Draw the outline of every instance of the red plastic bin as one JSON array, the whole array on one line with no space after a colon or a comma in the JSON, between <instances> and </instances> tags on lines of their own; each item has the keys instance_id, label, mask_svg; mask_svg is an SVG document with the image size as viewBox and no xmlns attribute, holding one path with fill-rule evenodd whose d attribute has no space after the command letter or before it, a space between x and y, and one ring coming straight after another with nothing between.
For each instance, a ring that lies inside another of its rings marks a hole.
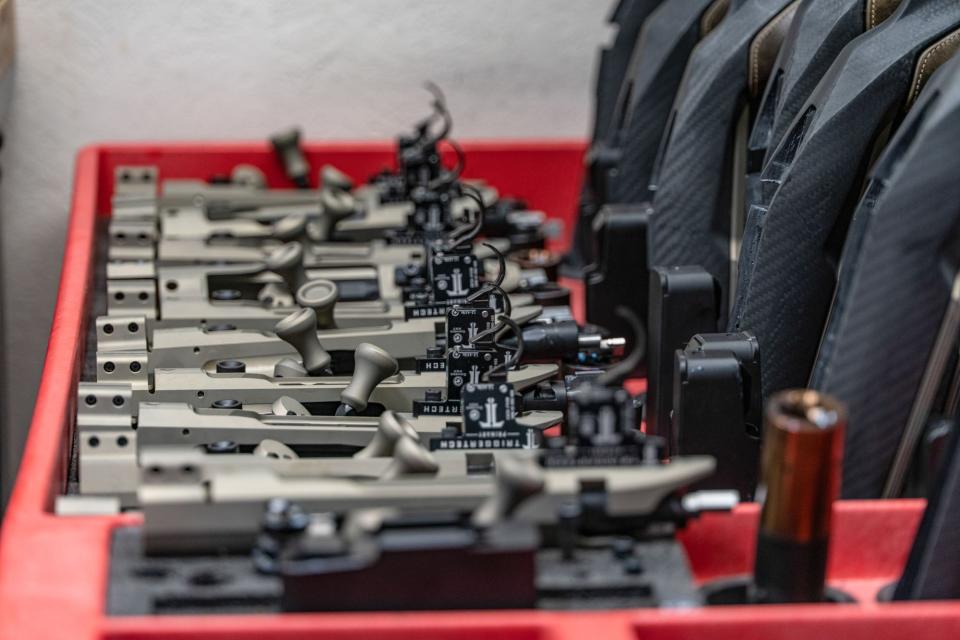
<instances>
[{"instance_id":1,"label":"red plastic bin","mask_svg":"<svg viewBox=\"0 0 960 640\"><path fill-rule=\"evenodd\" d=\"M20 471L0 536L0 640L56 638L133 640L138 638L290 640L349 638L493 640L668 638L808 638L858 640L905 637L960 638L960 603L877 603L876 593L900 573L923 507L922 501L854 502L837 504L829 571L830 583L858 598L855 604L584 612L509 611L484 612L321 614L219 616L109 617L104 614L109 540L113 528L140 522L135 513L108 517L58 517L51 512L55 495L63 492L75 413L75 399L91 290L96 216L109 216L114 167L121 165L158 165L161 178L199 177L228 172L239 161L263 168L272 186L286 184L269 147L262 143L144 143L98 145L83 149L78 157L60 288L40 390ZM466 177L483 177L503 193L525 198L531 206L571 224L580 182L584 144L579 141L488 141L463 143L467 156ZM750 570L758 509L750 504L724 515L708 515L691 524L681 535L698 582L744 573ZM313 167L328 161L360 181L392 162L392 143L318 143L306 147Z\"/></svg>"}]
</instances>

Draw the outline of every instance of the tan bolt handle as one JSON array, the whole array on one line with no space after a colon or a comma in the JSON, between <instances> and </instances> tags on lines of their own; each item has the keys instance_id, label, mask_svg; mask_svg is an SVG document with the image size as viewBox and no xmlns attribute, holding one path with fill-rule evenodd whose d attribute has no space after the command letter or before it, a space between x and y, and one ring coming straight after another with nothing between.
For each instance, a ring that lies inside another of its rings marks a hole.
<instances>
[{"instance_id":1,"label":"tan bolt handle","mask_svg":"<svg viewBox=\"0 0 960 640\"><path fill-rule=\"evenodd\" d=\"M266 177L262 171L255 166L247 164L240 164L235 166L231 173L231 182L238 185L258 189L265 189L267 185Z\"/></svg>"},{"instance_id":2,"label":"tan bolt handle","mask_svg":"<svg viewBox=\"0 0 960 640\"><path fill-rule=\"evenodd\" d=\"M388 409L380 417L377 430L369 444L352 457L361 459L392 456L398 441L405 436L416 439L420 438L410 422Z\"/></svg>"},{"instance_id":3,"label":"tan bolt handle","mask_svg":"<svg viewBox=\"0 0 960 640\"><path fill-rule=\"evenodd\" d=\"M300 188L309 188L309 178L310 168L307 160L300 145L301 134L298 128L290 128L271 137L270 141L277 155L283 164L286 175Z\"/></svg>"},{"instance_id":4,"label":"tan bolt handle","mask_svg":"<svg viewBox=\"0 0 960 640\"><path fill-rule=\"evenodd\" d=\"M265 260L265 269L281 276L291 293L295 293L308 279L303 264L303 257L304 253L302 245L298 242L290 242L272 251Z\"/></svg>"},{"instance_id":5,"label":"tan bolt handle","mask_svg":"<svg viewBox=\"0 0 960 640\"><path fill-rule=\"evenodd\" d=\"M412 475L435 475L440 467L431 453L421 445L419 441L405 436L400 438L396 444L393 456L393 461L380 478L389 479Z\"/></svg>"},{"instance_id":6,"label":"tan bolt handle","mask_svg":"<svg viewBox=\"0 0 960 640\"><path fill-rule=\"evenodd\" d=\"M272 413L277 416L293 416L306 417L311 415L304 405L295 399L288 396L281 396L272 403L271 408Z\"/></svg>"},{"instance_id":7,"label":"tan bolt handle","mask_svg":"<svg viewBox=\"0 0 960 640\"><path fill-rule=\"evenodd\" d=\"M294 347L301 357L306 371L313 376L322 374L331 364L331 355L322 347L317 334L317 323L316 314L312 308L303 308L289 315L278 322L275 326L274 331L279 338Z\"/></svg>"},{"instance_id":8,"label":"tan bolt handle","mask_svg":"<svg viewBox=\"0 0 960 640\"><path fill-rule=\"evenodd\" d=\"M271 439L263 439L253 451L255 456L278 460L294 460L300 457L290 448L281 442Z\"/></svg>"},{"instance_id":9,"label":"tan bolt handle","mask_svg":"<svg viewBox=\"0 0 960 640\"><path fill-rule=\"evenodd\" d=\"M353 189L354 183L352 179L344 173L332 165L326 164L321 167L320 175L321 187L325 189L337 191L345 191L349 192Z\"/></svg>"},{"instance_id":10,"label":"tan bolt handle","mask_svg":"<svg viewBox=\"0 0 960 640\"><path fill-rule=\"evenodd\" d=\"M530 460L505 456L501 456L496 460L496 482L495 493L474 511L471 520L475 527L486 528L506 519L527 499L543 491L544 482L543 471Z\"/></svg>"},{"instance_id":11,"label":"tan bolt handle","mask_svg":"<svg viewBox=\"0 0 960 640\"><path fill-rule=\"evenodd\" d=\"M284 217L274 223L271 228L272 236L276 239L285 242L289 242L304 239L307 234L308 220L306 216L302 215L291 214Z\"/></svg>"},{"instance_id":12,"label":"tan bolt handle","mask_svg":"<svg viewBox=\"0 0 960 640\"><path fill-rule=\"evenodd\" d=\"M304 283L295 293L296 302L302 307L312 309L316 315L317 327L324 330L336 328L334 312L338 296L338 290L336 284L332 281L324 279L315 279Z\"/></svg>"},{"instance_id":13,"label":"tan bolt handle","mask_svg":"<svg viewBox=\"0 0 960 640\"><path fill-rule=\"evenodd\" d=\"M399 369L399 363L383 349L370 343L360 343L355 352L355 367L353 376L349 384L340 394L341 402L353 409L357 414L363 412L366 408L373 390L385 379L395 374Z\"/></svg>"},{"instance_id":14,"label":"tan bolt handle","mask_svg":"<svg viewBox=\"0 0 960 640\"><path fill-rule=\"evenodd\" d=\"M321 215L317 221L316 228L319 241L328 241L333 239L334 230L340 222L354 214L356 210L356 201L350 193L344 191L322 190L320 196Z\"/></svg>"}]
</instances>

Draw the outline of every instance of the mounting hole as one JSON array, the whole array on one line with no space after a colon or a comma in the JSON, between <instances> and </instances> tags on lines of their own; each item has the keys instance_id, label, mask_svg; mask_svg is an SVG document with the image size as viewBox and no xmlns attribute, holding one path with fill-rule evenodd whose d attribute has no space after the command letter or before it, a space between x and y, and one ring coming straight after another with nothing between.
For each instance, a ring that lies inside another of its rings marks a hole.
<instances>
[{"instance_id":1,"label":"mounting hole","mask_svg":"<svg viewBox=\"0 0 960 640\"><path fill-rule=\"evenodd\" d=\"M203 391L198 391L197 393L197 397L199 398L203 398L205 394Z\"/></svg>"},{"instance_id":2,"label":"mounting hole","mask_svg":"<svg viewBox=\"0 0 960 640\"><path fill-rule=\"evenodd\" d=\"M177 290L178 286L178 282L174 280L170 280L165 283L166 290L173 291Z\"/></svg>"},{"instance_id":3,"label":"mounting hole","mask_svg":"<svg viewBox=\"0 0 960 640\"><path fill-rule=\"evenodd\" d=\"M112 324L104 324L103 329L104 333L108 334L112 334L114 330L114 328Z\"/></svg>"},{"instance_id":4,"label":"mounting hole","mask_svg":"<svg viewBox=\"0 0 960 640\"><path fill-rule=\"evenodd\" d=\"M193 586L214 586L223 584L229 581L229 576L223 573L210 569L195 572L191 575L188 580Z\"/></svg>"},{"instance_id":5,"label":"mounting hole","mask_svg":"<svg viewBox=\"0 0 960 640\"><path fill-rule=\"evenodd\" d=\"M149 296L147 292L145 292L141 291L138 295L138 299L142 301L143 301L147 300Z\"/></svg>"},{"instance_id":6,"label":"mounting hole","mask_svg":"<svg viewBox=\"0 0 960 640\"><path fill-rule=\"evenodd\" d=\"M139 328L139 326L136 322L132 322L130 323L129 323L127 328L130 333L134 333L138 332ZM112 326L110 331L111 333L112 331ZM106 331L106 326L105 329Z\"/></svg>"},{"instance_id":7,"label":"mounting hole","mask_svg":"<svg viewBox=\"0 0 960 640\"><path fill-rule=\"evenodd\" d=\"M123 405L124 403L124 399L121 395L117 395L113 397L112 401L115 406L119 407Z\"/></svg>"},{"instance_id":8,"label":"mounting hole","mask_svg":"<svg viewBox=\"0 0 960 640\"><path fill-rule=\"evenodd\" d=\"M195 354L199 354L200 352L200 348L196 346L193 349L193 353Z\"/></svg>"},{"instance_id":9,"label":"mounting hole","mask_svg":"<svg viewBox=\"0 0 960 640\"><path fill-rule=\"evenodd\" d=\"M139 362L135 361L130 363L129 367L131 372L136 373L138 373L141 369L141 365Z\"/></svg>"},{"instance_id":10,"label":"mounting hole","mask_svg":"<svg viewBox=\"0 0 960 640\"><path fill-rule=\"evenodd\" d=\"M125 295L123 291L119 291L114 294L115 301L116 300L121 301L125 299Z\"/></svg>"},{"instance_id":11,"label":"mounting hole","mask_svg":"<svg viewBox=\"0 0 960 640\"><path fill-rule=\"evenodd\" d=\"M99 446L100 442L99 438L96 436L91 436L88 440L88 442L89 446L95 448Z\"/></svg>"},{"instance_id":12,"label":"mounting hole","mask_svg":"<svg viewBox=\"0 0 960 640\"><path fill-rule=\"evenodd\" d=\"M160 580L169 576L170 572L166 567L148 565L137 567L131 570L131 575L138 578L150 580Z\"/></svg>"},{"instance_id":13,"label":"mounting hole","mask_svg":"<svg viewBox=\"0 0 960 640\"><path fill-rule=\"evenodd\" d=\"M127 437L122 435L117 438L116 443L119 447L123 447L127 446L128 442L129 442Z\"/></svg>"},{"instance_id":14,"label":"mounting hole","mask_svg":"<svg viewBox=\"0 0 960 640\"><path fill-rule=\"evenodd\" d=\"M103 368L107 373L112 373L116 369L115 365L116 364L111 361L109 361L104 363Z\"/></svg>"},{"instance_id":15,"label":"mounting hole","mask_svg":"<svg viewBox=\"0 0 960 640\"><path fill-rule=\"evenodd\" d=\"M87 395L85 398L85 402L88 406L92 406L96 404L97 400L96 396L91 394L92 395Z\"/></svg>"},{"instance_id":16,"label":"mounting hole","mask_svg":"<svg viewBox=\"0 0 960 640\"><path fill-rule=\"evenodd\" d=\"M120 175L120 177L121 181L126 182L130 181L131 177L131 175L129 171L123 171Z\"/></svg>"},{"instance_id":17,"label":"mounting hole","mask_svg":"<svg viewBox=\"0 0 960 640\"><path fill-rule=\"evenodd\" d=\"M188 428L183 428L181 432L182 435L184 436L188 436L190 433L190 429Z\"/></svg>"}]
</instances>

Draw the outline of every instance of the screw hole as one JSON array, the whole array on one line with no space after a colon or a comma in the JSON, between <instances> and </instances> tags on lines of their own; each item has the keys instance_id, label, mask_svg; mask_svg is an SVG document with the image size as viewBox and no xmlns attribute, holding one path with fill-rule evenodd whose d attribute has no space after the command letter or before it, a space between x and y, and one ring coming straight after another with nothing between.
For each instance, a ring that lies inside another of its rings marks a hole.
<instances>
[{"instance_id":1,"label":"screw hole","mask_svg":"<svg viewBox=\"0 0 960 640\"><path fill-rule=\"evenodd\" d=\"M182 435L184 436L188 436L190 433L190 429L186 428L183 428L181 432Z\"/></svg>"},{"instance_id":2,"label":"screw hole","mask_svg":"<svg viewBox=\"0 0 960 640\"><path fill-rule=\"evenodd\" d=\"M169 280L171 281L167 281L165 285L167 290L172 291L173 291L177 290L178 286L178 282L174 280Z\"/></svg>"},{"instance_id":3,"label":"screw hole","mask_svg":"<svg viewBox=\"0 0 960 640\"><path fill-rule=\"evenodd\" d=\"M104 333L108 334L112 334L114 330L114 328L112 324L105 324L103 328Z\"/></svg>"},{"instance_id":4,"label":"screw hole","mask_svg":"<svg viewBox=\"0 0 960 640\"><path fill-rule=\"evenodd\" d=\"M112 373L115 369L115 364L111 361L109 361L104 363L103 368L107 373Z\"/></svg>"},{"instance_id":5,"label":"screw hole","mask_svg":"<svg viewBox=\"0 0 960 640\"><path fill-rule=\"evenodd\" d=\"M129 367L132 373L138 373L141 369L141 365L139 362L135 361L130 363Z\"/></svg>"},{"instance_id":6,"label":"screw hole","mask_svg":"<svg viewBox=\"0 0 960 640\"><path fill-rule=\"evenodd\" d=\"M193 586L214 586L222 584L228 581L229 579L227 575L211 570L206 570L197 572L190 576L189 581Z\"/></svg>"},{"instance_id":7,"label":"screw hole","mask_svg":"<svg viewBox=\"0 0 960 640\"><path fill-rule=\"evenodd\" d=\"M117 445L120 447L124 447L128 444L128 440L126 436L119 436L116 441Z\"/></svg>"},{"instance_id":8,"label":"screw hole","mask_svg":"<svg viewBox=\"0 0 960 640\"><path fill-rule=\"evenodd\" d=\"M134 568L131 572L132 575L138 578L153 580L160 580L165 578L169 575L169 571L166 568L158 566L142 566Z\"/></svg>"},{"instance_id":9,"label":"screw hole","mask_svg":"<svg viewBox=\"0 0 960 640\"><path fill-rule=\"evenodd\" d=\"M100 442L99 438L96 436L91 436L88 440L88 442L89 446L95 448L99 446Z\"/></svg>"},{"instance_id":10,"label":"screw hole","mask_svg":"<svg viewBox=\"0 0 960 640\"><path fill-rule=\"evenodd\" d=\"M137 333L139 329L139 325L134 322L132 322L128 324L128 331L131 333ZM112 332L112 327L111 330Z\"/></svg>"},{"instance_id":11,"label":"screw hole","mask_svg":"<svg viewBox=\"0 0 960 640\"><path fill-rule=\"evenodd\" d=\"M85 402L88 406L92 406L96 404L97 400L96 396L91 394L92 395L87 395L85 398Z\"/></svg>"},{"instance_id":12,"label":"screw hole","mask_svg":"<svg viewBox=\"0 0 960 640\"><path fill-rule=\"evenodd\" d=\"M113 397L112 401L115 406L119 407L123 405L124 403L124 399L121 395L117 395Z\"/></svg>"},{"instance_id":13,"label":"screw hole","mask_svg":"<svg viewBox=\"0 0 960 640\"><path fill-rule=\"evenodd\" d=\"M114 298L119 301L121 301L125 299L125 294L122 292L120 292L119 291L114 294Z\"/></svg>"}]
</instances>

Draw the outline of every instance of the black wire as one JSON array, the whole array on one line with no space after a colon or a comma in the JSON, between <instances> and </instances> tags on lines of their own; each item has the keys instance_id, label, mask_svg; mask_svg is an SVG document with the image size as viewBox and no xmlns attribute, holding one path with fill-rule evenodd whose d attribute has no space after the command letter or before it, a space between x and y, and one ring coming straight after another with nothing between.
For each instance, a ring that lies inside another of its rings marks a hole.
<instances>
[{"instance_id":1,"label":"black wire","mask_svg":"<svg viewBox=\"0 0 960 640\"><path fill-rule=\"evenodd\" d=\"M457 158L457 162L452 170L443 170L441 174L435 179L428 183L427 188L433 190L444 189L450 186L459 179L465 167L466 160L464 150L453 138L445 140L453 149Z\"/></svg>"},{"instance_id":2,"label":"black wire","mask_svg":"<svg viewBox=\"0 0 960 640\"><path fill-rule=\"evenodd\" d=\"M482 194L471 186L467 185L462 186L469 187L470 191L465 191L464 195L477 203L478 207L476 218L469 227L463 226L450 233L448 237L448 251L460 246L468 241L472 241L480 232L483 226L486 207L482 199ZM461 229L466 229L466 231L461 231Z\"/></svg>"},{"instance_id":3,"label":"black wire","mask_svg":"<svg viewBox=\"0 0 960 640\"><path fill-rule=\"evenodd\" d=\"M615 311L618 316L626 321L632 329L634 341L634 347L630 354L620 362L607 370L595 379L595 384L602 386L607 386L620 383L636 368L645 354L645 332L636 314L626 306L618 306Z\"/></svg>"},{"instance_id":4,"label":"black wire","mask_svg":"<svg viewBox=\"0 0 960 640\"><path fill-rule=\"evenodd\" d=\"M504 314L509 317L512 313L512 305L510 301L509 296L501 286L506 274L506 262L503 253L490 243L484 243L484 245L493 251L498 259L499 270L495 281L486 283L481 289L466 298L467 302L473 302L493 292L498 292L503 296L504 302Z\"/></svg>"},{"instance_id":5,"label":"black wire","mask_svg":"<svg viewBox=\"0 0 960 640\"><path fill-rule=\"evenodd\" d=\"M515 320L507 316L502 317L498 326L494 328L498 334L503 332L504 329L508 329L513 332L516 337L517 343L516 347L509 346L498 342L504 336L500 335L496 335L494 339L494 345L498 348L513 352L512 356L504 360L504 362L493 367L484 374L484 379L487 380L495 373L502 369L505 372L516 366L522 358L524 345L522 329ZM479 333L477 337L481 337Z\"/></svg>"}]
</instances>

